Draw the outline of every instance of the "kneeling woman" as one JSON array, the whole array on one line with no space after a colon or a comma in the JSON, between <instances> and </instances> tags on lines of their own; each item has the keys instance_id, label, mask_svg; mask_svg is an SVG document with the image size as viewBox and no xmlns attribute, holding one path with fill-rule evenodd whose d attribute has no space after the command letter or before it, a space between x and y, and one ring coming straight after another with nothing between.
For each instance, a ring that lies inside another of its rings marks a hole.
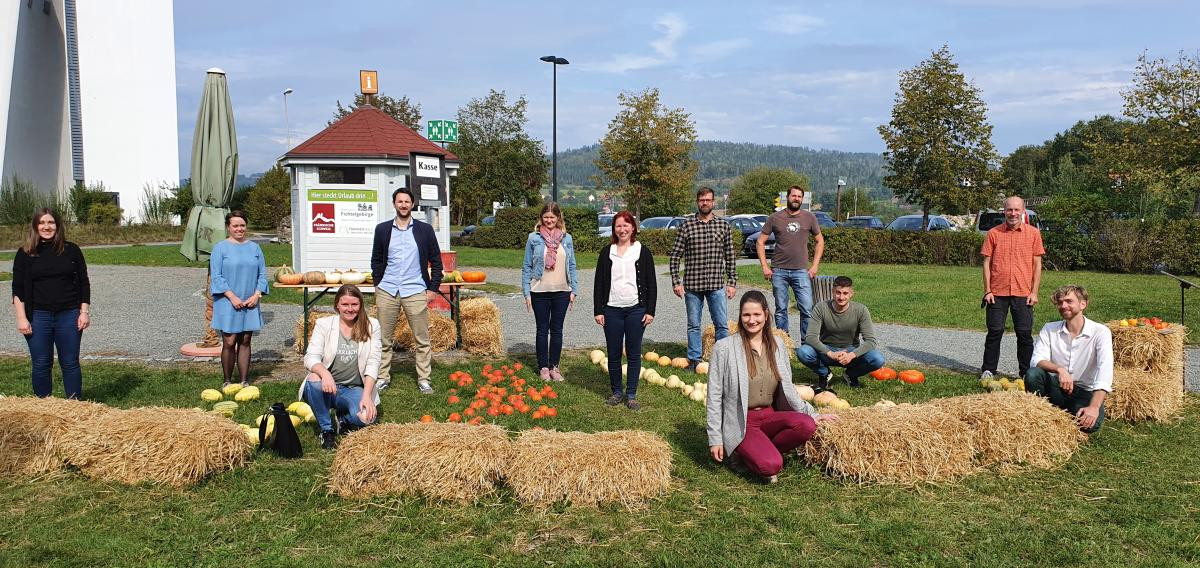
<instances>
[{"instance_id":1,"label":"kneeling woman","mask_svg":"<svg viewBox=\"0 0 1200 568\"><path fill-rule=\"evenodd\" d=\"M362 427L375 422L379 402L376 381L381 358L380 323L375 319L367 316L361 292L355 285L343 285L337 291L334 302L337 315L317 320L304 357L304 365L310 372L301 386L299 397L311 406L321 431L322 447L330 450L337 445L329 409L336 409L339 422L354 427Z\"/></svg>"},{"instance_id":2,"label":"kneeling woman","mask_svg":"<svg viewBox=\"0 0 1200 568\"><path fill-rule=\"evenodd\" d=\"M783 455L801 446L813 435L818 421L835 420L837 415L821 415L794 390L787 347L772 332L770 312L764 293L752 290L744 294L740 302L739 332L715 343L711 360L707 406L707 432L712 458L721 463L728 457L736 463L740 461L752 472L773 483L783 466Z\"/></svg>"}]
</instances>

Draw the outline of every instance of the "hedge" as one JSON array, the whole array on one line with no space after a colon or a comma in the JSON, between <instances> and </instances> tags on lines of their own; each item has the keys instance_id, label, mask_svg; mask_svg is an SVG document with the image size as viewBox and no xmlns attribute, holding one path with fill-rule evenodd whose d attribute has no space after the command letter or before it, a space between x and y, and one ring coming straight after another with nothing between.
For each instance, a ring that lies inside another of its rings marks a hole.
<instances>
[{"instance_id":1,"label":"hedge","mask_svg":"<svg viewBox=\"0 0 1200 568\"><path fill-rule=\"evenodd\" d=\"M471 236L463 240L466 245L484 248L524 248L526 239L540 221L540 207L507 207L496 212L494 225L479 227ZM582 236L596 236L598 229L597 213L594 209L579 207L565 207L562 213L568 231L577 242Z\"/></svg>"},{"instance_id":2,"label":"hedge","mask_svg":"<svg viewBox=\"0 0 1200 568\"><path fill-rule=\"evenodd\" d=\"M1185 219L1156 223L1145 223L1134 220L1113 221L1094 234L1077 230L1043 231L1047 268L1060 270L1088 270L1122 273L1146 273L1155 271L1160 265L1170 272L1185 275L1200 274L1200 219ZM982 264L981 248L985 234L972 231L946 232L917 232L835 228L822 230L826 241L823 261L859 264L913 264L959 266L978 266ZM496 227L481 229L466 244L488 248L521 248L536 216L536 211L520 219L520 229L507 232L500 228L501 219L498 215ZM641 230L638 237L656 257L666 259L674 240L675 230ZM590 214L592 226L589 232L574 227L567 212L569 226L580 252L598 252L610 239L595 237L595 217L591 210L582 209ZM739 232L735 236L735 251L741 257L742 239ZM477 237L487 229L496 229L482 240Z\"/></svg>"}]
</instances>

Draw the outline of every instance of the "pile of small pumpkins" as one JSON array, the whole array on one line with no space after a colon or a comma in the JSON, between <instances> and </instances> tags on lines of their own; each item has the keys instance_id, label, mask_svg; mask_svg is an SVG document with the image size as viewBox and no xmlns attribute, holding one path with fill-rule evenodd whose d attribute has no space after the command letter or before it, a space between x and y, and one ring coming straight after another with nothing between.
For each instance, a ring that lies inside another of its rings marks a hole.
<instances>
[{"instance_id":1,"label":"pile of small pumpkins","mask_svg":"<svg viewBox=\"0 0 1200 568\"><path fill-rule=\"evenodd\" d=\"M898 372L894 369L886 366L870 373L871 376L877 380L884 381L898 379L902 382L908 384L920 384L925 381L925 377L922 372L915 370L906 370Z\"/></svg>"},{"instance_id":2,"label":"pile of small pumpkins","mask_svg":"<svg viewBox=\"0 0 1200 568\"><path fill-rule=\"evenodd\" d=\"M486 281L486 273L482 271L462 271L454 270L443 274L442 283L481 283Z\"/></svg>"},{"instance_id":3,"label":"pile of small pumpkins","mask_svg":"<svg viewBox=\"0 0 1200 568\"><path fill-rule=\"evenodd\" d=\"M289 285L325 285L348 284L358 285L371 282L372 276L370 272L353 269L324 271L310 271L302 273L295 273L291 267L285 265L276 270L274 278L278 284Z\"/></svg>"}]
</instances>

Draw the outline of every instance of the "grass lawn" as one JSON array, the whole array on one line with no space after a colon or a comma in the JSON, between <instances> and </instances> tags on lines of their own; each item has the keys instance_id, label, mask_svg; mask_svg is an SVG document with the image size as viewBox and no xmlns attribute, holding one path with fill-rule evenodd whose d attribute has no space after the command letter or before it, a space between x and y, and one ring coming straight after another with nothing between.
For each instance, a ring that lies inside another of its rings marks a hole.
<instances>
[{"instance_id":1,"label":"grass lawn","mask_svg":"<svg viewBox=\"0 0 1200 568\"><path fill-rule=\"evenodd\" d=\"M850 276L854 281L855 299L869 307L874 321L936 327L985 330L985 316L979 305L982 295L982 275L979 267L959 267L822 263L821 274ZM1171 322L1179 322L1179 286L1175 280L1156 275L1120 274L1074 271L1044 271L1038 303L1035 307L1035 333L1044 323L1060 317L1051 302L1051 295L1057 287L1068 283L1085 285L1090 297L1087 313L1092 320L1103 321L1132 317L1158 317ZM739 283L770 289L770 283L764 279L760 267L754 265L738 267ZM1188 299L1186 323L1194 330L1200 327L1200 297L1194 291ZM1192 331L1189 335L1191 343L1200 339L1200 332Z\"/></svg>"},{"instance_id":2,"label":"grass lawn","mask_svg":"<svg viewBox=\"0 0 1200 568\"><path fill-rule=\"evenodd\" d=\"M8 281L12 279L12 273L7 271L0 271L0 281Z\"/></svg>"},{"instance_id":3,"label":"grass lawn","mask_svg":"<svg viewBox=\"0 0 1200 568\"><path fill-rule=\"evenodd\" d=\"M539 512L519 506L507 489L474 505L430 503L411 497L354 502L327 495L324 485L333 454L320 450L312 431L300 429L306 456L291 462L260 453L245 467L184 490L92 482L77 473L41 480L0 479L0 566L218 566L443 565L750 566L817 565L840 566L1064 566L1068 565L1181 566L1200 562L1200 452L1200 412L1193 403L1177 424L1132 426L1110 422L1061 469L1007 477L987 473L947 486L912 489L844 484L796 461L789 461L777 485L762 485L708 461L702 406L663 388L646 384L638 394L646 408L640 413L604 406L607 377L581 355L569 354L562 365L569 381L558 388L558 417L542 426L585 431L641 429L660 433L673 447L672 491L643 510L631 512L615 507L592 510L561 505ZM164 370L114 364L88 364L84 369L86 396L116 406L197 406L199 390L219 384L215 367ZM435 366L436 397L422 397L401 380L384 394L382 420L411 421L426 413L445 419L446 376L458 367L476 374L484 361L472 360L456 366ZM882 396L902 403L976 391L975 380L930 368L924 386L872 382L865 390L841 393L855 404L870 404ZM28 360L0 359L0 393L29 393ZM264 382L262 403L293 398L295 382ZM525 417L504 422L513 431L530 427L534 422ZM241 408L234 419L247 423L260 408ZM646 346L670 355L683 353L679 345Z\"/></svg>"}]
</instances>

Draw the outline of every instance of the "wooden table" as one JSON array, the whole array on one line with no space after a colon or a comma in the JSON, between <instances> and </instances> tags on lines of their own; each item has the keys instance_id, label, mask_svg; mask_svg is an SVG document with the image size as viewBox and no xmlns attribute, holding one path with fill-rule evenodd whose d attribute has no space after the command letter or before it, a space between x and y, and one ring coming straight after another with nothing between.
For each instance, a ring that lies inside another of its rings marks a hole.
<instances>
[{"instance_id":1,"label":"wooden table","mask_svg":"<svg viewBox=\"0 0 1200 568\"><path fill-rule=\"evenodd\" d=\"M309 334L309 314L313 305L331 291L335 292L343 285L339 284L321 284L311 285L305 284L289 285L273 283L273 287L283 289L303 289L303 321L302 352L307 350ZM447 300L451 308L451 317L455 325L456 333L455 349L461 349L462 345L460 314L460 305L461 288L481 285L487 282L470 283L462 282L443 282L442 286L447 286L447 291L443 294L439 288L438 294ZM372 294L376 291L374 285L356 285L363 294ZM310 300L310 292L317 292Z\"/></svg>"}]
</instances>

